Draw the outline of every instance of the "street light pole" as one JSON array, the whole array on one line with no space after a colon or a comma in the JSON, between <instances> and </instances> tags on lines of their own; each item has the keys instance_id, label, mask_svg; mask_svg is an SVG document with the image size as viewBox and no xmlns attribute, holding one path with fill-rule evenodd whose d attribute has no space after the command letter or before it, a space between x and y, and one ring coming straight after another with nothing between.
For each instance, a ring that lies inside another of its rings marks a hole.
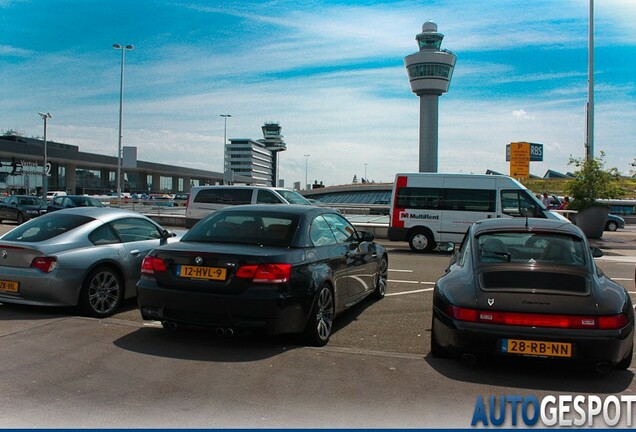
<instances>
[{"instance_id":1,"label":"street light pole","mask_svg":"<svg viewBox=\"0 0 636 432\"><path fill-rule=\"evenodd\" d=\"M46 200L48 189L48 178L47 167L48 163L47 156L47 120L52 118L51 114L47 112L47 113L38 112L44 122L44 158L43 167L42 190L42 199Z\"/></svg>"},{"instance_id":2,"label":"street light pole","mask_svg":"<svg viewBox=\"0 0 636 432\"><path fill-rule=\"evenodd\" d=\"M220 116L224 118L224 134L223 161L224 161L223 172L225 173L226 170L231 168L228 166L228 161L226 160L227 152L226 154L227 140L227 118L229 117L233 117L229 114L221 114Z\"/></svg>"},{"instance_id":3,"label":"street light pole","mask_svg":"<svg viewBox=\"0 0 636 432\"><path fill-rule=\"evenodd\" d=\"M594 0L589 0L589 16L588 39L588 100L586 108L586 138L585 149L586 151L585 160L590 160L594 158Z\"/></svg>"},{"instance_id":4,"label":"street light pole","mask_svg":"<svg viewBox=\"0 0 636 432\"><path fill-rule=\"evenodd\" d=\"M126 45L114 44L111 46L115 49L121 50L121 68L120 91L119 123L118 153L117 154L117 176L116 180L117 184L117 194L118 204L121 197L121 188L122 180L121 182L122 159L122 138L123 116L123 99L124 77L125 51L134 49L134 45Z\"/></svg>"},{"instance_id":5,"label":"street light pole","mask_svg":"<svg viewBox=\"0 0 636 432\"><path fill-rule=\"evenodd\" d=\"M305 181L305 190L308 190L308 159L310 156L309 154L305 154L304 157L306 158Z\"/></svg>"},{"instance_id":6,"label":"street light pole","mask_svg":"<svg viewBox=\"0 0 636 432\"><path fill-rule=\"evenodd\" d=\"M367 165L369 164L365 163L364 164L364 168L365 166L364 173L364 179L366 183L367 180Z\"/></svg>"}]
</instances>

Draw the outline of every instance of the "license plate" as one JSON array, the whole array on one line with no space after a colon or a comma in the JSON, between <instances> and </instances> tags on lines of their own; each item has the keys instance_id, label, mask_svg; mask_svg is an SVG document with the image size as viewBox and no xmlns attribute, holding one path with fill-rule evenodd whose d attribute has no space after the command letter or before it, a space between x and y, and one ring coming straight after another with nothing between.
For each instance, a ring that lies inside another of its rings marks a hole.
<instances>
[{"instance_id":1,"label":"license plate","mask_svg":"<svg viewBox=\"0 0 636 432\"><path fill-rule=\"evenodd\" d=\"M0 281L0 291L8 292L13 293L18 293L19 289L19 283L14 281Z\"/></svg>"},{"instance_id":2,"label":"license plate","mask_svg":"<svg viewBox=\"0 0 636 432\"><path fill-rule=\"evenodd\" d=\"M501 352L507 354L515 354L536 356L553 357L569 358L573 356L571 343L541 341L512 339L503 339L501 343Z\"/></svg>"},{"instance_id":3,"label":"license plate","mask_svg":"<svg viewBox=\"0 0 636 432\"><path fill-rule=\"evenodd\" d=\"M227 276L227 269L223 268L180 265L177 268L177 276L184 278L198 279L207 280L225 280Z\"/></svg>"}]
</instances>

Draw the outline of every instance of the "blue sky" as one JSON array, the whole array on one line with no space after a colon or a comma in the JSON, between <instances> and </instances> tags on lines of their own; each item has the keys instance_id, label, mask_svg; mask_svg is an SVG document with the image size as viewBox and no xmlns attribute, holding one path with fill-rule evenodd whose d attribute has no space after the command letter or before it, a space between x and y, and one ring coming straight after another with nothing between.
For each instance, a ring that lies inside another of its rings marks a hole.
<instances>
[{"instance_id":1,"label":"blue sky","mask_svg":"<svg viewBox=\"0 0 636 432\"><path fill-rule=\"evenodd\" d=\"M0 0L0 131L14 129L28 136L42 135L42 123L37 111L51 112L53 118L48 123L48 139L80 146L79 150L115 156L117 149L121 55L111 44L134 44L135 50L126 52L123 146L137 146L138 159L216 171L222 171L223 114L232 114L227 123L228 137L262 138L261 127L266 120L280 122L288 150L280 155L280 176L289 187L296 181L304 182L306 161L309 181L318 180L327 185L350 183L354 175L379 182L391 182L396 172L418 170L419 101L410 90L402 58L417 51L415 36L425 21L434 20L445 37L442 46L458 55L450 91L440 98L439 129L439 171L484 173L487 168L506 173L505 145L518 140L544 144L544 162L532 162L530 172L542 176L548 168L564 172L572 169L567 159L584 155L587 66L588 0L516 0L338 1L38 0ZM636 0L596 0L595 17L595 152L606 152L606 165L627 174L636 152Z\"/></svg>"}]
</instances>

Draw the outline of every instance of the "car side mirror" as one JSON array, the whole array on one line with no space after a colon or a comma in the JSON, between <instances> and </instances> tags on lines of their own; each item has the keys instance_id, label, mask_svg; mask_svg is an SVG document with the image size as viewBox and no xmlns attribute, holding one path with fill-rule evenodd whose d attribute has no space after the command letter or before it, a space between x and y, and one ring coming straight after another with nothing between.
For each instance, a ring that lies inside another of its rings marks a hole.
<instances>
[{"instance_id":1,"label":"car side mirror","mask_svg":"<svg viewBox=\"0 0 636 432\"><path fill-rule=\"evenodd\" d=\"M176 237L177 235L175 232L169 231L165 229L162 232L162 237L167 240L167 239L172 237Z\"/></svg>"},{"instance_id":2,"label":"car side mirror","mask_svg":"<svg viewBox=\"0 0 636 432\"><path fill-rule=\"evenodd\" d=\"M368 231L358 231L358 238L360 241L367 242L371 242L373 241L375 237L373 233Z\"/></svg>"},{"instance_id":3,"label":"car side mirror","mask_svg":"<svg viewBox=\"0 0 636 432\"><path fill-rule=\"evenodd\" d=\"M604 254L602 250L596 247L590 247L592 254L593 257L595 258L599 258L603 256L604 256Z\"/></svg>"}]
</instances>

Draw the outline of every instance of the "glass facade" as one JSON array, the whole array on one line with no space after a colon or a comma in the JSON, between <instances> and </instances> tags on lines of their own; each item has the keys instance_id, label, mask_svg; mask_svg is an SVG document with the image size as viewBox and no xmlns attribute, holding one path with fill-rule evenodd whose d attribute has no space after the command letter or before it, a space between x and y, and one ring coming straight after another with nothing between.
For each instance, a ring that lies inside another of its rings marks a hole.
<instances>
[{"instance_id":1,"label":"glass facade","mask_svg":"<svg viewBox=\"0 0 636 432\"><path fill-rule=\"evenodd\" d=\"M450 80L451 78L452 69L450 65L440 64L417 64L409 67L408 68L409 79L432 77L436 77L445 79Z\"/></svg>"}]
</instances>

